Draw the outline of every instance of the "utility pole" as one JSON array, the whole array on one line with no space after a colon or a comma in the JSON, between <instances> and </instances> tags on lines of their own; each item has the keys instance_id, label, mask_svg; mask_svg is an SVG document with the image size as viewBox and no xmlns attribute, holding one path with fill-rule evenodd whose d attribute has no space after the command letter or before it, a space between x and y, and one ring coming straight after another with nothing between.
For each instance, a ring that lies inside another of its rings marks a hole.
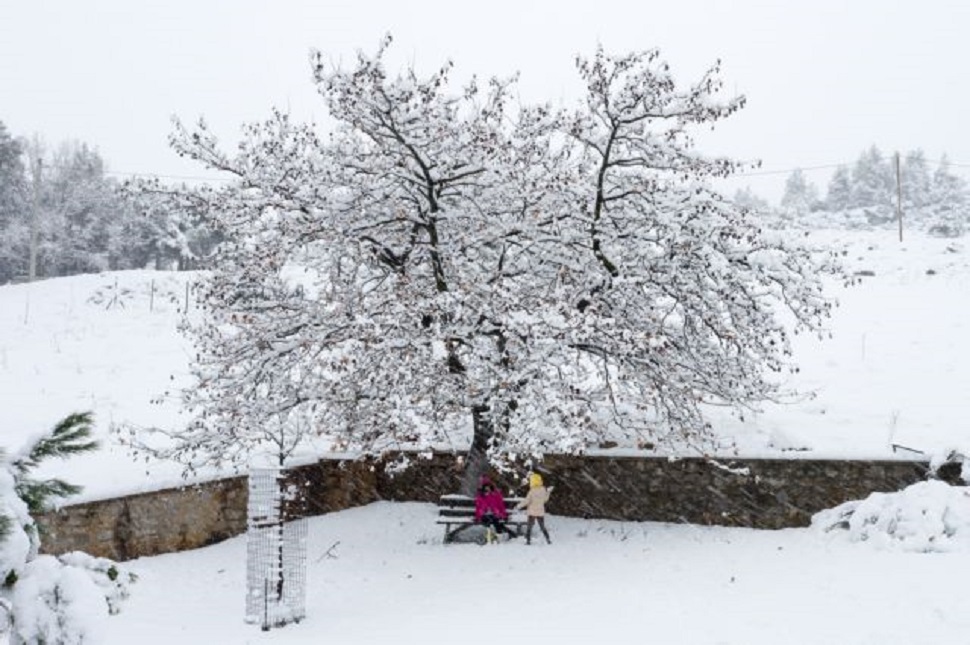
<instances>
[{"instance_id":1,"label":"utility pole","mask_svg":"<svg viewBox=\"0 0 970 645\"><path fill-rule=\"evenodd\" d=\"M38 239L38 232L40 217L40 199L42 168L42 161L39 143L35 141L32 157L33 164L33 204L30 228L29 282L33 282L36 278L36 270Z\"/></svg>"},{"instance_id":2,"label":"utility pole","mask_svg":"<svg viewBox=\"0 0 970 645\"><path fill-rule=\"evenodd\" d=\"M899 231L899 241L903 242L903 226L901 200L901 179L900 156L899 152L897 151L894 156L894 160L896 183L896 209Z\"/></svg>"}]
</instances>

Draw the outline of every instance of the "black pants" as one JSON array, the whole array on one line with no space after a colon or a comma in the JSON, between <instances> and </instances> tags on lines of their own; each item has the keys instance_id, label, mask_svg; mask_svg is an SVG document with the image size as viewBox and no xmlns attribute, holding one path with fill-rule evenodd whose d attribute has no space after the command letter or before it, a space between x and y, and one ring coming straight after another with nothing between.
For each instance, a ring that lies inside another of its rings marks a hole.
<instances>
[{"instance_id":1,"label":"black pants","mask_svg":"<svg viewBox=\"0 0 970 645\"><path fill-rule=\"evenodd\" d=\"M499 518L491 514L486 514L482 516L480 521L482 525L493 528L498 533L505 533L512 537L516 537L516 534L507 526L506 521Z\"/></svg>"},{"instance_id":2,"label":"black pants","mask_svg":"<svg viewBox=\"0 0 970 645\"><path fill-rule=\"evenodd\" d=\"M547 542L551 544L551 539L545 525L543 516L533 516L529 515L527 520L526 543L531 543L531 537L533 525L537 522Z\"/></svg>"}]
</instances>

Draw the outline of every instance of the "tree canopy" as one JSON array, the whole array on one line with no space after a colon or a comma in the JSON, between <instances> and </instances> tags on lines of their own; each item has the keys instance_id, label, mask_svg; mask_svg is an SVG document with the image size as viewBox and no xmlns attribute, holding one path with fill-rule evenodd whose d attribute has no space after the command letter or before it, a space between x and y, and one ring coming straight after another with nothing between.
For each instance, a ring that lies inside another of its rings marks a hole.
<instances>
[{"instance_id":1,"label":"tree canopy","mask_svg":"<svg viewBox=\"0 0 970 645\"><path fill-rule=\"evenodd\" d=\"M793 244L759 227L746 210L714 191L709 180L736 172L740 163L696 152L693 135L743 108L744 97L722 101L718 64L687 86L679 85L657 49L615 57L601 49L575 61L586 92L578 107L516 104L513 79L474 80L453 90L450 63L424 78L410 68L395 76L384 65L389 37L372 57L362 53L348 69L330 66L322 54L312 56L314 81L337 127L328 136L277 111L266 121L247 126L237 152L225 153L203 121L191 128L178 123L171 142L179 153L236 177L222 187L179 188L177 195L196 204L225 236L199 294L205 316L187 329L196 342L195 383L183 396L198 415L164 452L192 466L243 462L261 446L284 461L300 443L324 435L340 448L376 453L403 447L426 449L470 439L473 468L508 458L538 458L548 452L580 452L605 440L699 446L712 437L704 404L730 405L740 410L778 395L778 373L788 366L790 330L820 331L833 303L822 292L822 276L840 273L833 255Z\"/></svg>"}]
</instances>

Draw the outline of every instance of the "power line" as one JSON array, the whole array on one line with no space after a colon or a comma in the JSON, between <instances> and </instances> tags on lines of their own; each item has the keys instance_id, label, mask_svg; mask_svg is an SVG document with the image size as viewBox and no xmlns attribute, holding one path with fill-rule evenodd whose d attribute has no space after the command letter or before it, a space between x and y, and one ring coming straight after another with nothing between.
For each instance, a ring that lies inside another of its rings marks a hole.
<instances>
[{"instance_id":1,"label":"power line","mask_svg":"<svg viewBox=\"0 0 970 645\"><path fill-rule=\"evenodd\" d=\"M766 175L789 174L797 170L807 171L834 168L847 165L843 163L837 164L828 164L813 166L806 166L781 170L760 170L735 173L735 176L761 176Z\"/></svg>"},{"instance_id":2,"label":"power line","mask_svg":"<svg viewBox=\"0 0 970 645\"><path fill-rule=\"evenodd\" d=\"M111 176L122 177L139 177L180 180L197 181L232 181L237 177L213 176L160 174L147 172L127 171L102 170L102 174ZM45 162L44 169L70 170L76 167L70 164L50 162Z\"/></svg>"},{"instance_id":3,"label":"power line","mask_svg":"<svg viewBox=\"0 0 970 645\"><path fill-rule=\"evenodd\" d=\"M857 162L853 161L851 162L834 163L809 166L801 166L784 169L741 171L733 174L732 176L763 176L772 175L789 174L797 170L804 171L809 171L829 169L844 167L849 168ZM941 166L945 164L950 167L963 168L970 168L970 164L939 160L924 159L924 163L931 165Z\"/></svg>"},{"instance_id":4,"label":"power line","mask_svg":"<svg viewBox=\"0 0 970 645\"><path fill-rule=\"evenodd\" d=\"M104 174L109 175L123 177L141 177L165 179L185 180L196 181L233 181L235 177L198 176L186 175L176 175L158 174L142 172L114 171L104 171Z\"/></svg>"}]
</instances>

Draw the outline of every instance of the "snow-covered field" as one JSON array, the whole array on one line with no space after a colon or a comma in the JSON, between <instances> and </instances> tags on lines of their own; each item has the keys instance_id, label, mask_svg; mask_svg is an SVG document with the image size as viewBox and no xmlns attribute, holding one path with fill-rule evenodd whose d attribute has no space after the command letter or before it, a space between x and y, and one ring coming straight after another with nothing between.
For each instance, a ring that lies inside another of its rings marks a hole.
<instances>
[{"instance_id":1,"label":"snow-covered field","mask_svg":"<svg viewBox=\"0 0 970 645\"><path fill-rule=\"evenodd\" d=\"M894 230L865 232L825 231L812 233L819 241L848 250L844 261L852 271L864 273L861 284L847 289L833 288L831 293L841 301L830 325L831 338L823 341L803 336L794 341L795 360L802 368L791 384L799 390L816 393L816 398L793 404L766 404L764 412L741 423L725 418L720 427L725 436L736 437L742 454L756 455L783 449L807 449L805 457L891 458L893 443L935 454L970 447L970 415L966 404L970 377L970 239L946 240L908 231L901 244Z\"/></svg>"},{"instance_id":2,"label":"snow-covered field","mask_svg":"<svg viewBox=\"0 0 970 645\"><path fill-rule=\"evenodd\" d=\"M770 531L549 518L554 544L442 545L431 505L381 503L310 520L308 616L303 623L266 633L244 623L245 537L186 553L141 559L127 564L140 578L121 614L106 620L104 644L303 643L553 643L592 642L735 645L964 643L970 638L970 600L964 592L964 572L970 567L970 496L918 490L899 508L891 498L876 498L859 507L857 523L846 530L801 529ZM848 246L850 267L873 273L854 289L834 292L843 302L832 321L832 340L796 339L796 357L802 368L791 384L818 396L790 404L772 404L744 423L717 416L718 432L743 455L806 457L893 457L893 442L933 454L969 444L965 387L970 381L970 257L967 243L909 235L901 245L892 231L862 233L824 232L817 237ZM105 448L49 470L86 486L87 499L178 483L177 465L134 462L107 432L113 422L172 427L180 422L177 403L163 394L185 384L191 348L175 331L185 305L185 273L125 272L0 287L0 392L4 396L0 445L13 448L73 410L94 410Z\"/></svg>"},{"instance_id":3,"label":"snow-covered field","mask_svg":"<svg viewBox=\"0 0 970 645\"><path fill-rule=\"evenodd\" d=\"M0 287L0 389L4 400L0 445L14 451L30 437L48 431L56 421L72 412L92 410L95 415L96 433L102 442L102 450L62 463L52 462L46 472L67 478L86 487L82 499L107 497L118 493L160 488L178 483L181 469L173 464L137 464L108 431L113 423L127 422L139 425L170 427L179 422L178 404L163 394L169 389L186 382L191 346L175 329L185 305L185 284L193 275L167 272L134 271L95 275L87 275Z\"/></svg>"},{"instance_id":4,"label":"snow-covered field","mask_svg":"<svg viewBox=\"0 0 970 645\"><path fill-rule=\"evenodd\" d=\"M432 505L381 503L310 520L307 618L302 623L267 632L244 622L245 537L191 552L143 559L128 564L140 576L122 613L107 620L105 645L157 645L217 643L294 645L396 643L402 645L433 643L654 643L666 645L901 645L966 643L970 632L970 601L963 588L970 552L962 541L949 553L914 553L879 542L850 542L846 532L809 529L766 531L643 523L638 524L550 517L553 545L515 541L493 545L441 544Z\"/></svg>"}]
</instances>

